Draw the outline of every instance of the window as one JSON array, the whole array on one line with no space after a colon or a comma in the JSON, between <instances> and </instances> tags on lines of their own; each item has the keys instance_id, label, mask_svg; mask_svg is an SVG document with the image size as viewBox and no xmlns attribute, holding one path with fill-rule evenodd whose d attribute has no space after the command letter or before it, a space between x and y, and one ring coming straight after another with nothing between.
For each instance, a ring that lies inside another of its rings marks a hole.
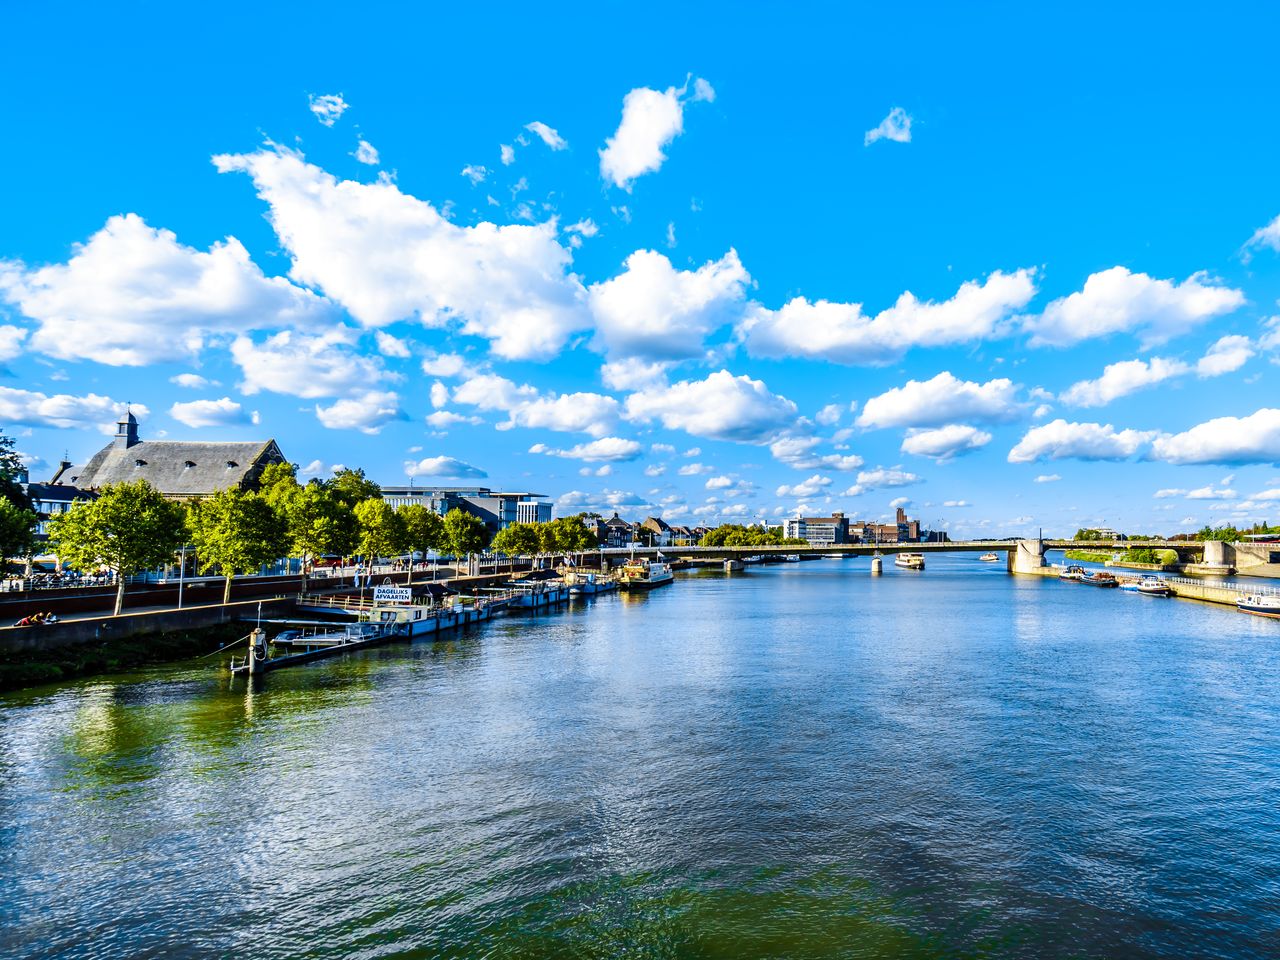
<instances>
[{"instance_id":1,"label":"window","mask_svg":"<svg viewBox=\"0 0 1280 960\"><path fill-rule=\"evenodd\" d=\"M146 460L140 458L135 460L135 467L142 467L148 464Z\"/></svg>"},{"instance_id":2,"label":"window","mask_svg":"<svg viewBox=\"0 0 1280 960\"><path fill-rule=\"evenodd\" d=\"M226 465L227 469L233 469L238 467L238 463L233 460L227 460Z\"/></svg>"},{"instance_id":3,"label":"window","mask_svg":"<svg viewBox=\"0 0 1280 960\"><path fill-rule=\"evenodd\" d=\"M190 460L186 460L184 464L184 469L191 469L195 467L196 463Z\"/></svg>"}]
</instances>

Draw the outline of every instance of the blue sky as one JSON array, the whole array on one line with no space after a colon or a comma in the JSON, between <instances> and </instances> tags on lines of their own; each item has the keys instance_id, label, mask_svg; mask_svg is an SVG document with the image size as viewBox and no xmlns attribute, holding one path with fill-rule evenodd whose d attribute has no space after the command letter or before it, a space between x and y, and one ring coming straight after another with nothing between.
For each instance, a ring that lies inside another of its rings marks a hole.
<instances>
[{"instance_id":1,"label":"blue sky","mask_svg":"<svg viewBox=\"0 0 1280 960\"><path fill-rule=\"evenodd\" d=\"M584 508L691 523L831 512L878 518L904 497L910 513L959 535L1000 536L1097 524L1161 532L1280 516L1280 198L1273 9L1111 6L921 5L890 11L815 4L785 13L767 6L568 6L554 19L511 4L470 11L221 4L217 20L152 4L114 11L74 4L9 10L0 48L0 74L10 92L0 262L0 428L17 437L38 478L64 454L86 458L127 400L141 413L143 438L275 438L305 472L360 465L383 483L481 483L547 492L563 514Z\"/></svg>"}]
</instances>

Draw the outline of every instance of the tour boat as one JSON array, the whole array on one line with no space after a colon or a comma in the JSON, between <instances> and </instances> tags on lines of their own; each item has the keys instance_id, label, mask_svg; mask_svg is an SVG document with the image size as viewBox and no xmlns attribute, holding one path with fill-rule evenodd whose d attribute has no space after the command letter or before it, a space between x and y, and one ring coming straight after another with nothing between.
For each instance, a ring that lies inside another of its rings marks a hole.
<instances>
[{"instance_id":1,"label":"tour boat","mask_svg":"<svg viewBox=\"0 0 1280 960\"><path fill-rule=\"evenodd\" d=\"M1143 595L1152 596L1168 597L1172 595L1172 589L1166 580L1154 576L1145 576L1138 582L1137 591Z\"/></svg>"},{"instance_id":2,"label":"tour boat","mask_svg":"<svg viewBox=\"0 0 1280 960\"><path fill-rule=\"evenodd\" d=\"M1098 571L1094 571L1085 574L1080 578L1080 582L1090 585L1100 587L1115 587L1119 586L1119 582L1114 575L1106 572Z\"/></svg>"},{"instance_id":3,"label":"tour boat","mask_svg":"<svg viewBox=\"0 0 1280 960\"><path fill-rule=\"evenodd\" d=\"M638 591L652 589L673 582L673 575L669 564L663 561L642 559L630 561L622 567L618 579L619 589L626 591Z\"/></svg>"},{"instance_id":4,"label":"tour boat","mask_svg":"<svg viewBox=\"0 0 1280 960\"><path fill-rule=\"evenodd\" d=\"M1067 581L1071 581L1078 582L1083 580L1085 575L1085 569L1078 565L1068 565L1059 575L1059 579Z\"/></svg>"},{"instance_id":5,"label":"tour boat","mask_svg":"<svg viewBox=\"0 0 1280 960\"><path fill-rule=\"evenodd\" d=\"M1237 608L1244 612L1260 616L1280 619L1280 596L1260 594L1253 594L1239 597L1236 602Z\"/></svg>"},{"instance_id":6,"label":"tour boat","mask_svg":"<svg viewBox=\"0 0 1280 960\"><path fill-rule=\"evenodd\" d=\"M981 556L979 560L983 562L997 562L999 558L997 554L989 552Z\"/></svg>"},{"instance_id":7,"label":"tour boat","mask_svg":"<svg viewBox=\"0 0 1280 960\"><path fill-rule=\"evenodd\" d=\"M923 554L917 553L901 553L896 555L895 560L895 565L906 568L917 570L923 570L925 566L925 559Z\"/></svg>"}]
</instances>

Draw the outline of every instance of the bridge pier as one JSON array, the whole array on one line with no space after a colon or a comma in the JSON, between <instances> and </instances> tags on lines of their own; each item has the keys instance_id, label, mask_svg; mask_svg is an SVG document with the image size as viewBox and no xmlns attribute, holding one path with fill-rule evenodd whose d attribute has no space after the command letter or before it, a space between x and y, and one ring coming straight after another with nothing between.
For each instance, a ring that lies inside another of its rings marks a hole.
<instances>
[{"instance_id":1,"label":"bridge pier","mask_svg":"<svg viewBox=\"0 0 1280 960\"><path fill-rule=\"evenodd\" d=\"M1020 540L1015 547L1009 549L1007 554L1008 571L1012 574L1037 574L1048 565L1045 560L1045 553L1043 540Z\"/></svg>"}]
</instances>

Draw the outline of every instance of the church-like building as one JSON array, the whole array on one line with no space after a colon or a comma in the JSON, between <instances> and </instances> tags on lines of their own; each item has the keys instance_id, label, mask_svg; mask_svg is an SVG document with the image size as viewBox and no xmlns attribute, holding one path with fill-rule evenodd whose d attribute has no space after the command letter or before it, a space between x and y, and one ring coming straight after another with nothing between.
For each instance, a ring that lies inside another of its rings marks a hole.
<instances>
[{"instance_id":1,"label":"church-like building","mask_svg":"<svg viewBox=\"0 0 1280 960\"><path fill-rule=\"evenodd\" d=\"M228 488L254 490L266 465L286 462L275 440L237 442L143 441L138 435L138 420L128 411L121 421L112 442L80 466L64 462L49 483L91 492L112 484L144 479L168 498L185 500L203 498Z\"/></svg>"}]
</instances>

